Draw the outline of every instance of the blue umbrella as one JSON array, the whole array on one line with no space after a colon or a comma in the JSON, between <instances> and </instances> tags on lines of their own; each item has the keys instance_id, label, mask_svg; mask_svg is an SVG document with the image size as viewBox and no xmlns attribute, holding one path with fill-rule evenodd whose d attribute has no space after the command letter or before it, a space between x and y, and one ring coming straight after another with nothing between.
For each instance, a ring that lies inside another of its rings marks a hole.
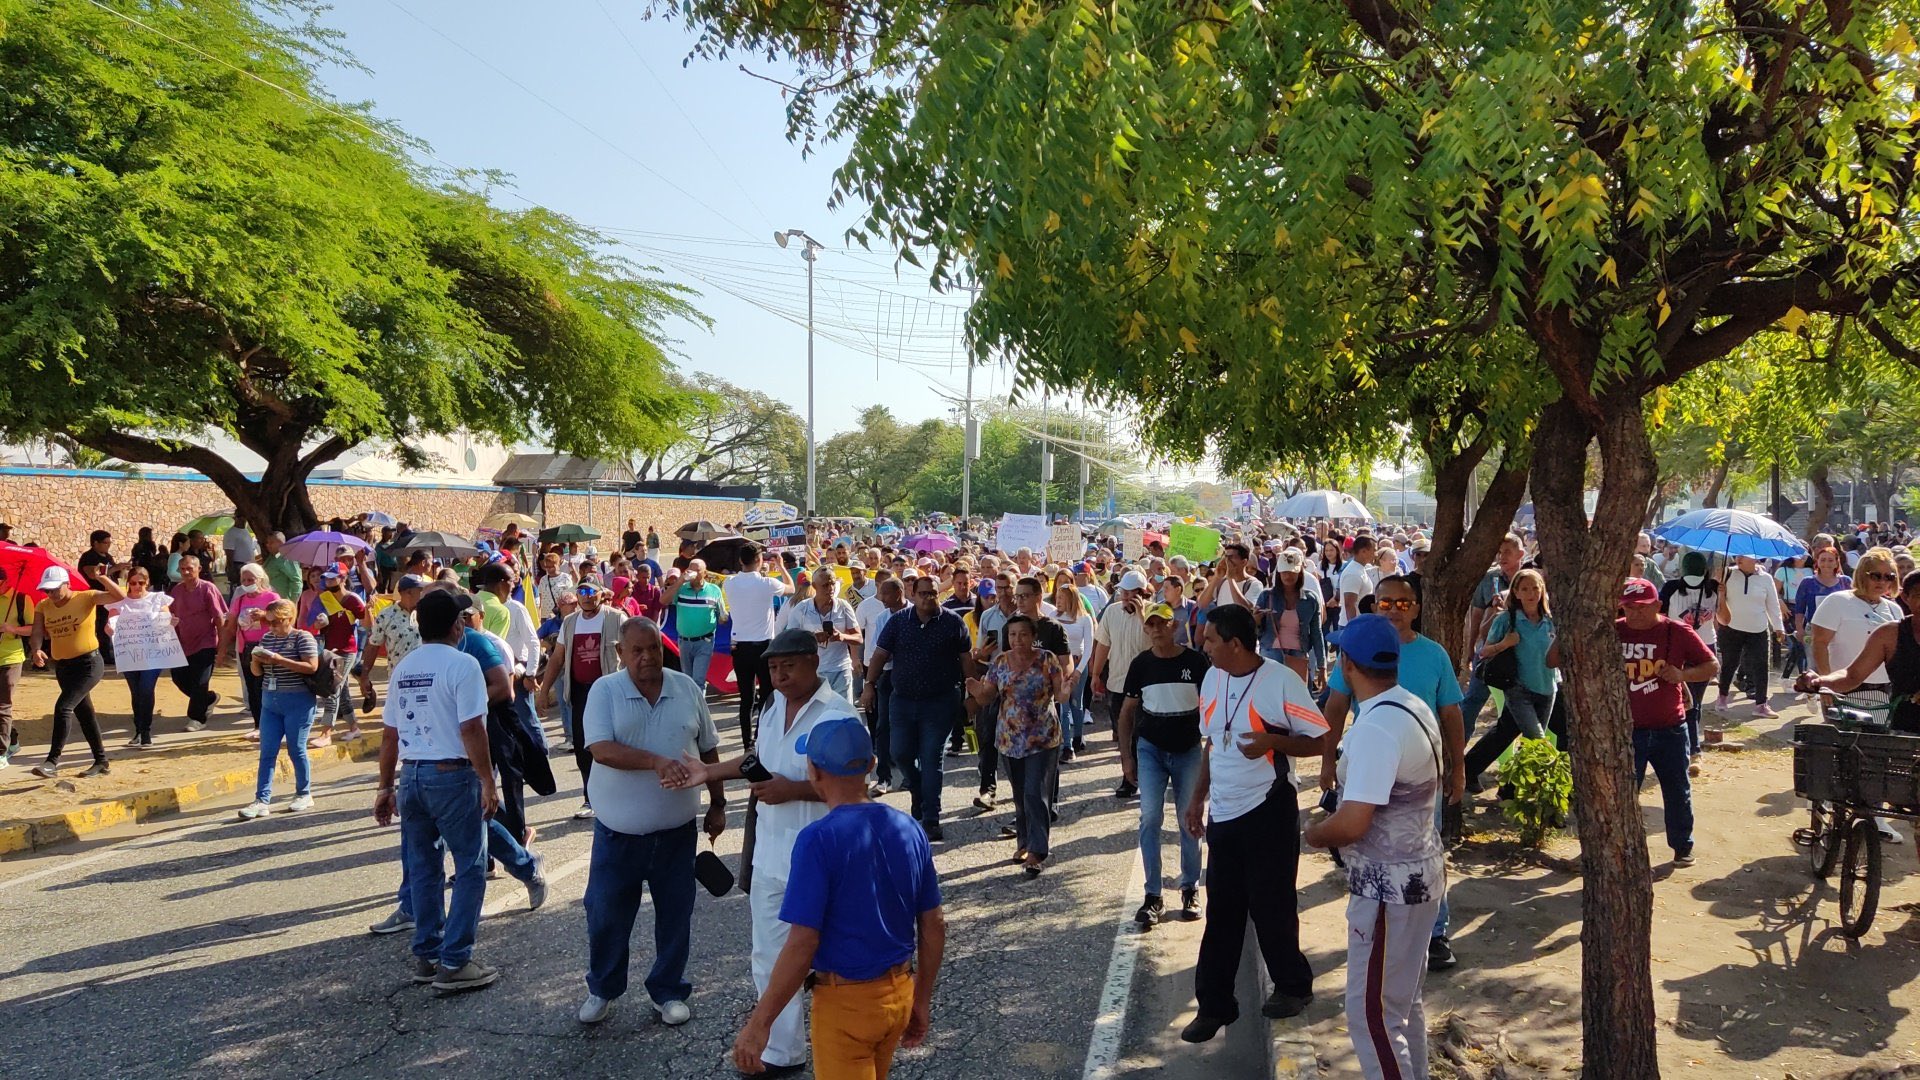
<instances>
[{"instance_id":1,"label":"blue umbrella","mask_svg":"<svg viewBox=\"0 0 1920 1080\"><path fill-rule=\"evenodd\" d=\"M1770 518L1744 511L1720 508L1707 508L1689 512L1653 530L1655 537L1689 548L1735 556L1744 555L1756 558L1785 559L1807 554L1808 548L1798 537Z\"/></svg>"}]
</instances>

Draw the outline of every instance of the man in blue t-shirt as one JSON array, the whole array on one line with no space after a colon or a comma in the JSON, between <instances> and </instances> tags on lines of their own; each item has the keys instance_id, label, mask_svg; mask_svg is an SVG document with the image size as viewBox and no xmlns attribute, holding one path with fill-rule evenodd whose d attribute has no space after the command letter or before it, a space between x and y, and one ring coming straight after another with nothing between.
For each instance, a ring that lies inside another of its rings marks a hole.
<instances>
[{"instance_id":1,"label":"man in blue t-shirt","mask_svg":"<svg viewBox=\"0 0 1920 1080\"><path fill-rule=\"evenodd\" d=\"M856 717L819 720L795 746L809 761L809 781L830 809L827 816L801 829L792 849L790 875L779 918L792 927L759 1002L735 1041L732 1061L743 1074L768 1072L762 1061L773 1021L813 974L811 1043L815 1076L887 1076L896 1048L923 1043L929 1029L931 996L944 951L945 923L930 844L913 819L891 807L868 801L866 777L875 756L866 726Z\"/></svg>"},{"instance_id":2,"label":"man in blue t-shirt","mask_svg":"<svg viewBox=\"0 0 1920 1080\"><path fill-rule=\"evenodd\" d=\"M1444 805L1459 803L1465 792L1465 731L1461 703L1464 697L1447 652L1436 642L1412 630L1420 610L1420 600L1411 582L1399 574L1381 579L1375 590L1375 611L1388 619L1400 633L1402 641L1396 685L1421 699L1439 720L1446 765ZM1353 697L1339 666L1335 666L1329 677L1329 695L1323 711L1332 733L1323 752L1321 783L1323 790L1333 790L1336 752ZM1449 942L1450 908L1444 894L1430 940L1429 970L1448 970L1458 963Z\"/></svg>"}]
</instances>

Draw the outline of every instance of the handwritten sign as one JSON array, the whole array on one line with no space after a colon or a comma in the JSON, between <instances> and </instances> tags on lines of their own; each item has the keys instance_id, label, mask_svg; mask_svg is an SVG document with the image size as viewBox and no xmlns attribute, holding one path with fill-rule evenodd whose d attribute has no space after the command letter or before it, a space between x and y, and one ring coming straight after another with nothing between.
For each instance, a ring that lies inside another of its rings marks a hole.
<instances>
[{"instance_id":1,"label":"handwritten sign","mask_svg":"<svg viewBox=\"0 0 1920 1080\"><path fill-rule=\"evenodd\" d=\"M1068 564L1077 560L1086 552L1086 542L1081 533L1079 526L1072 524L1056 524L1051 527L1046 546L1046 560L1050 563Z\"/></svg>"},{"instance_id":2,"label":"handwritten sign","mask_svg":"<svg viewBox=\"0 0 1920 1080\"><path fill-rule=\"evenodd\" d=\"M1198 562L1211 562L1218 558L1223 538L1218 531L1200 526L1176 523L1169 528L1168 556L1185 556L1188 560Z\"/></svg>"},{"instance_id":3,"label":"handwritten sign","mask_svg":"<svg viewBox=\"0 0 1920 1080\"><path fill-rule=\"evenodd\" d=\"M1138 562L1146 557L1145 530L1141 529L1126 529L1121 533L1122 549L1123 558L1129 562Z\"/></svg>"},{"instance_id":4,"label":"handwritten sign","mask_svg":"<svg viewBox=\"0 0 1920 1080\"><path fill-rule=\"evenodd\" d=\"M116 669L123 672L171 669L186 666L186 660L168 610L164 608L130 607L115 615L113 639Z\"/></svg>"},{"instance_id":5,"label":"handwritten sign","mask_svg":"<svg viewBox=\"0 0 1920 1080\"><path fill-rule=\"evenodd\" d=\"M1011 555L1023 547L1035 552L1045 551L1050 539L1050 529L1045 519L1041 515L1004 514L999 525L997 536L998 551Z\"/></svg>"}]
</instances>

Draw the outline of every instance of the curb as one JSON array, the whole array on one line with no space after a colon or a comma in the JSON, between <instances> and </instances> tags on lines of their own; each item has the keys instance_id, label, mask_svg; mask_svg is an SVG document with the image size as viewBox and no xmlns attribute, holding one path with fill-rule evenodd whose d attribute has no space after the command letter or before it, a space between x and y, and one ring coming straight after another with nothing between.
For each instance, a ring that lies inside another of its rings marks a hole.
<instances>
[{"instance_id":1,"label":"curb","mask_svg":"<svg viewBox=\"0 0 1920 1080\"><path fill-rule=\"evenodd\" d=\"M37 818L0 821L0 856L35 850L71 841L112 827L175 814L214 798L254 786L258 766L251 765L187 784L128 793L81 809ZM337 740L328 747L309 751L311 767L316 771L336 764L372 759L378 755L382 737L377 730L350 740ZM283 751L276 764L275 779L291 780L291 766Z\"/></svg>"},{"instance_id":2,"label":"curb","mask_svg":"<svg viewBox=\"0 0 1920 1080\"><path fill-rule=\"evenodd\" d=\"M1273 1080L1318 1080L1321 1076L1318 1057L1311 1034L1292 1021L1267 1019L1268 1073ZM1258 991L1262 1001L1272 993L1272 985L1264 964L1256 959L1255 966Z\"/></svg>"}]
</instances>

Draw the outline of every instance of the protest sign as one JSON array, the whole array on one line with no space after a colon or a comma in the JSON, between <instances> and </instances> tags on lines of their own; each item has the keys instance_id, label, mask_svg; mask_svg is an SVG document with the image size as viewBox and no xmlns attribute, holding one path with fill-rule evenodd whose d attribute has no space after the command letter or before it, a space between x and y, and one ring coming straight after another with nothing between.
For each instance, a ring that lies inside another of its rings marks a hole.
<instances>
[{"instance_id":1,"label":"protest sign","mask_svg":"<svg viewBox=\"0 0 1920 1080\"><path fill-rule=\"evenodd\" d=\"M172 669L185 666L186 660L167 609L128 608L115 616L113 639L116 669L122 672Z\"/></svg>"},{"instance_id":2,"label":"protest sign","mask_svg":"<svg viewBox=\"0 0 1920 1080\"><path fill-rule=\"evenodd\" d=\"M997 534L997 547L1001 553L1012 554L1024 547L1035 552L1042 552L1047 548L1050 537L1050 531L1045 519L1039 515L1003 514Z\"/></svg>"},{"instance_id":3,"label":"protest sign","mask_svg":"<svg viewBox=\"0 0 1920 1080\"><path fill-rule=\"evenodd\" d=\"M1071 524L1056 524L1051 527L1045 550L1047 562L1066 564L1076 561L1086 552L1086 542L1078 526Z\"/></svg>"},{"instance_id":4,"label":"protest sign","mask_svg":"<svg viewBox=\"0 0 1920 1080\"><path fill-rule=\"evenodd\" d=\"M1130 562L1138 562L1146 557L1145 530L1141 529L1126 529L1121 533L1122 551L1123 558Z\"/></svg>"},{"instance_id":5,"label":"protest sign","mask_svg":"<svg viewBox=\"0 0 1920 1080\"><path fill-rule=\"evenodd\" d=\"M1185 556L1188 560L1196 562L1210 562L1217 559L1223 539L1218 531L1200 526L1176 523L1169 528L1168 556Z\"/></svg>"}]
</instances>

